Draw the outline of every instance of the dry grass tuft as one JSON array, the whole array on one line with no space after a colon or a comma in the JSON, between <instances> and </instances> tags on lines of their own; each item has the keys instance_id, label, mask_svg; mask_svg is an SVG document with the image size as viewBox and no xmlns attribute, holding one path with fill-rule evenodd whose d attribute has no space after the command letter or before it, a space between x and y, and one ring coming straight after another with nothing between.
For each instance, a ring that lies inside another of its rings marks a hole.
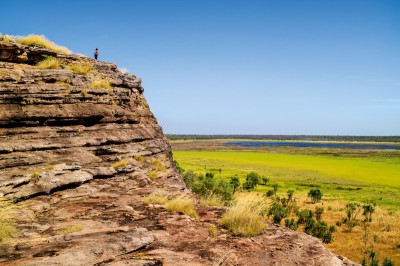
<instances>
[{"instance_id":1,"label":"dry grass tuft","mask_svg":"<svg viewBox=\"0 0 400 266\"><path fill-rule=\"evenodd\" d=\"M144 158L142 155L135 155L134 158L136 161L143 163L145 159Z\"/></svg>"},{"instance_id":2,"label":"dry grass tuft","mask_svg":"<svg viewBox=\"0 0 400 266\"><path fill-rule=\"evenodd\" d=\"M148 197L144 198L143 202L146 204L154 203L157 204L163 205L168 202L168 198L164 193L160 191L156 191L156 192L151 193Z\"/></svg>"},{"instance_id":3,"label":"dry grass tuft","mask_svg":"<svg viewBox=\"0 0 400 266\"><path fill-rule=\"evenodd\" d=\"M164 164L158 159L154 159L153 158L152 163L156 169L156 171L165 172L166 170L166 168Z\"/></svg>"},{"instance_id":4,"label":"dry grass tuft","mask_svg":"<svg viewBox=\"0 0 400 266\"><path fill-rule=\"evenodd\" d=\"M85 75L89 74L92 70L92 65L88 62L77 62L75 63L71 63L66 66L67 69L71 70L76 74Z\"/></svg>"},{"instance_id":5,"label":"dry grass tuft","mask_svg":"<svg viewBox=\"0 0 400 266\"><path fill-rule=\"evenodd\" d=\"M156 171L152 170L149 170L148 173L149 178L153 181L157 180L158 179L158 175Z\"/></svg>"},{"instance_id":6,"label":"dry grass tuft","mask_svg":"<svg viewBox=\"0 0 400 266\"><path fill-rule=\"evenodd\" d=\"M233 235L238 236L253 236L261 233L266 227L262 215L265 211L267 209L267 205L264 198L254 193L242 193L237 195L232 205L219 221L219 224L226 229Z\"/></svg>"},{"instance_id":7,"label":"dry grass tuft","mask_svg":"<svg viewBox=\"0 0 400 266\"><path fill-rule=\"evenodd\" d=\"M17 236L17 230L14 224L13 217L17 214L13 213L21 207L4 198L0 198L0 242L5 242L11 238Z\"/></svg>"},{"instance_id":8,"label":"dry grass tuft","mask_svg":"<svg viewBox=\"0 0 400 266\"><path fill-rule=\"evenodd\" d=\"M218 233L218 228L216 226L212 225L211 224L208 228L208 232L211 237L216 237Z\"/></svg>"},{"instance_id":9,"label":"dry grass tuft","mask_svg":"<svg viewBox=\"0 0 400 266\"><path fill-rule=\"evenodd\" d=\"M110 83L108 79L100 78L98 78L94 80L89 84L89 88L103 88L109 90L109 91L112 90L111 84Z\"/></svg>"},{"instance_id":10,"label":"dry grass tuft","mask_svg":"<svg viewBox=\"0 0 400 266\"><path fill-rule=\"evenodd\" d=\"M219 198L214 196L211 196L200 200L200 204L208 206L217 206L219 207L224 206L224 202Z\"/></svg>"},{"instance_id":11,"label":"dry grass tuft","mask_svg":"<svg viewBox=\"0 0 400 266\"><path fill-rule=\"evenodd\" d=\"M68 48L61 46L58 45L53 42L49 41L44 35L37 35L31 34L31 35L20 37L16 37L15 40L17 42L24 45L35 45L40 46L58 53L65 54L71 54L71 52Z\"/></svg>"},{"instance_id":12,"label":"dry grass tuft","mask_svg":"<svg viewBox=\"0 0 400 266\"><path fill-rule=\"evenodd\" d=\"M196 210L192 199L186 196L181 196L176 198L175 198L165 204L166 209L169 211L177 212L181 212L193 218L197 218L199 217Z\"/></svg>"},{"instance_id":13,"label":"dry grass tuft","mask_svg":"<svg viewBox=\"0 0 400 266\"><path fill-rule=\"evenodd\" d=\"M36 67L42 69L61 69L61 67L58 59L54 57L50 56L48 56L48 57L41 61L36 64Z\"/></svg>"},{"instance_id":14,"label":"dry grass tuft","mask_svg":"<svg viewBox=\"0 0 400 266\"><path fill-rule=\"evenodd\" d=\"M113 164L113 168L116 169L120 167L126 167L128 164L128 162L124 160L122 160Z\"/></svg>"},{"instance_id":15,"label":"dry grass tuft","mask_svg":"<svg viewBox=\"0 0 400 266\"><path fill-rule=\"evenodd\" d=\"M82 230L82 226L80 225L70 225L66 227L57 231L57 233L63 235L70 234L76 232L78 232Z\"/></svg>"},{"instance_id":16,"label":"dry grass tuft","mask_svg":"<svg viewBox=\"0 0 400 266\"><path fill-rule=\"evenodd\" d=\"M6 42L9 43L13 41L15 41L13 36L4 34L3 36L0 32L0 41Z\"/></svg>"}]
</instances>

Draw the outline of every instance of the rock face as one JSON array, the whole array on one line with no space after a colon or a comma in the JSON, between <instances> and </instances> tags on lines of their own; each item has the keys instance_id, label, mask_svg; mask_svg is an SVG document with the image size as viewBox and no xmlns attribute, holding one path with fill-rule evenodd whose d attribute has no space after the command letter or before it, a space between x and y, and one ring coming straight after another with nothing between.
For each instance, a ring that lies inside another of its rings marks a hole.
<instances>
[{"instance_id":1,"label":"rock face","mask_svg":"<svg viewBox=\"0 0 400 266\"><path fill-rule=\"evenodd\" d=\"M95 61L79 55L62 55L39 47L0 42L0 196L18 202L22 206L15 217L19 234L18 238L0 245L0 265L225 265L356 265L346 259L336 255L324 248L320 241L307 235L270 225L269 233L252 238L236 238L228 236L221 229L216 236L209 235L208 227L216 224L224 209L197 205L200 218L194 219L182 214L168 212L160 205L145 205L142 199L158 189L170 195L189 193L174 166L170 147L144 97L140 79L130 74L122 74L114 64ZM33 65L44 59L42 55L53 56L60 60L62 69L39 69ZM92 71L84 76L65 67L72 63L83 63L92 65ZM92 82L99 78L109 81L111 88L92 88ZM149 179L149 171L155 172L158 178Z\"/></svg>"}]
</instances>

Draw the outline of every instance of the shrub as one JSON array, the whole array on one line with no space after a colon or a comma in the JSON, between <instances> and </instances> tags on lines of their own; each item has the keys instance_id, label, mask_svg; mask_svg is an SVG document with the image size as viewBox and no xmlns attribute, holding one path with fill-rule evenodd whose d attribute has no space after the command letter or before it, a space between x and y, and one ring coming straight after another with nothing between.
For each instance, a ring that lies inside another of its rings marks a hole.
<instances>
[{"instance_id":1,"label":"shrub","mask_svg":"<svg viewBox=\"0 0 400 266\"><path fill-rule=\"evenodd\" d=\"M289 215L289 211L278 203L274 203L268 212L268 216L273 216L273 222L279 224L283 218L287 217Z\"/></svg>"},{"instance_id":2,"label":"shrub","mask_svg":"<svg viewBox=\"0 0 400 266\"><path fill-rule=\"evenodd\" d=\"M180 167L179 163L175 160L174 159L174 163L177 170L180 174L182 174L186 171L181 167Z\"/></svg>"},{"instance_id":3,"label":"shrub","mask_svg":"<svg viewBox=\"0 0 400 266\"><path fill-rule=\"evenodd\" d=\"M313 212L309 210L300 210L296 212L296 214L298 217L298 222L299 224L303 224L306 223L306 222L308 218L312 218L313 216Z\"/></svg>"},{"instance_id":4,"label":"shrub","mask_svg":"<svg viewBox=\"0 0 400 266\"><path fill-rule=\"evenodd\" d=\"M116 169L122 167L126 167L128 164L128 162L124 160L122 160L113 164L113 168Z\"/></svg>"},{"instance_id":5,"label":"shrub","mask_svg":"<svg viewBox=\"0 0 400 266\"><path fill-rule=\"evenodd\" d=\"M295 230L299 229L298 228L298 222L297 224L293 218L290 219L285 219L285 226L290 229Z\"/></svg>"},{"instance_id":6,"label":"shrub","mask_svg":"<svg viewBox=\"0 0 400 266\"><path fill-rule=\"evenodd\" d=\"M196 174L191 170L188 171L183 174L183 179L187 187L191 188L191 187L194 182L196 178Z\"/></svg>"},{"instance_id":7,"label":"shrub","mask_svg":"<svg viewBox=\"0 0 400 266\"><path fill-rule=\"evenodd\" d=\"M230 184L232 185L233 189L233 193L235 193L237 188L240 187L240 181L238 177L236 176L232 177L230 179Z\"/></svg>"},{"instance_id":8,"label":"shrub","mask_svg":"<svg viewBox=\"0 0 400 266\"><path fill-rule=\"evenodd\" d=\"M68 68L66 69L72 70L75 74L86 75L92 70L92 65L88 62L74 62L76 63L71 63L66 66Z\"/></svg>"},{"instance_id":9,"label":"shrub","mask_svg":"<svg viewBox=\"0 0 400 266\"><path fill-rule=\"evenodd\" d=\"M388 258L384 258L382 265L383 266L394 266L395 265L393 261L392 260Z\"/></svg>"},{"instance_id":10,"label":"shrub","mask_svg":"<svg viewBox=\"0 0 400 266\"><path fill-rule=\"evenodd\" d=\"M152 170L149 170L148 173L149 178L153 181L157 180L158 179L158 175L156 171Z\"/></svg>"},{"instance_id":11,"label":"shrub","mask_svg":"<svg viewBox=\"0 0 400 266\"><path fill-rule=\"evenodd\" d=\"M82 226L78 225L70 225L66 227L57 231L57 233L63 235L70 234L76 232L78 232L82 230Z\"/></svg>"},{"instance_id":12,"label":"shrub","mask_svg":"<svg viewBox=\"0 0 400 266\"><path fill-rule=\"evenodd\" d=\"M274 190L269 190L266 192L266 196L268 197L272 197L274 194Z\"/></svg>"},{"instance_id":13,"label":"shrub","mask_svg":"<svg viewBox=\"0 0 400 266\"><path fill-rule=\"evenodd\" d=\"M252 236L256 235L260 233L264 230L266 226L262 218L262 214L266 211L266 206L263 198L255 194L248 193L238 195L233 203L219 221L219 224L224 228L228 230L232 235L239 236Z\"/></svg>"},{"instance_id":14,"label":"shrub","mask_svg":"<svg viewBox=\"0 0 400 266\"><path fill-rule=\"evenodd\" d=\"M143 199L143 201L146 205L147 204L153 203L163 205L168 202L168 198L161 192L157 191L152 193L147 197Z\"/></svg>"},{"instance_id":15,"label":"shrub","mask_svg":"<svg viewBox=\"0 0 400 266\"><path fill-rule=\"evenodd\" d=\"M41 61L36 64L36 67L42 69L60 69L61 67L58 59L54 57L50 56L48 56L43 60Z\"/></svg>"},{"instance_id":16,"label":"shrub","mask_svg":"<svg viewBox=\"0 0 400 266\"><path fill-rule=\"evenodd\" d=\"M165 206L167 210L177 212L181 212L193 218L198 218L198 215L195 209L192 199L186 196L180 196L166 203Z\"/></svg>"},{"instance_id":17,"label":"shrub","mask_svg":"<svg viewBox=\"0 0 400 266\"><path fill-rule=\"evenodd\" d=\"M187 171L183 176L186 185L195 193L203 197L207 198L213 196L217 197L224 201L231 201L233 193L234 190L232 184L222 179L215 179L214 174L210 172L206 174L206 178L202 175L198 175L191 171Z\"/></svg>"},{"instance_id":18,"label":"shrub","mask_svg":"<svg viewBox=\"0 0 400 266\"><path fill-rule=\"evenodd\" d=\"M23 45L34 45L41 46L52 51L64 54L71 54L71 51L65 47L60 46L50 41L43 35L36 35L32 34L30 35L16 38L15 41Z\"/></svg>"},{"instance_id":19,"label":"shrub","mask_svg":"<svg viewBox=\"0 0 400 266\"><path fill-rule=\"evenodd\" d=\"M103 88L109 90L109 91L112 90L111 84L110 83L108 79L104 79L98 78L94 80L89 84L89 88Z\"/></svg>"},{"instance_id":20,"label":"shrub","mask_svg":"<svg viewBox=\"0 0 400 266\"><path fill-rule=\"evenodd\" d=\"M158 159L153 159L152 162L153 166L157 169L155 170L158 171L165 172L166 170L166 168L162 162Z\"/></svg>"}]
</instances>

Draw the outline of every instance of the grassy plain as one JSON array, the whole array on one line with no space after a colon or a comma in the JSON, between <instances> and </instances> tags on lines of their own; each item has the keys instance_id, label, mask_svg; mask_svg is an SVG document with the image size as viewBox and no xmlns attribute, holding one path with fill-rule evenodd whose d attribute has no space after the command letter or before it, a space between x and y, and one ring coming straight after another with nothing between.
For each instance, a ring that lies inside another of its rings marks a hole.
<instances>
[{"instance_id":1,"label":"grassy plain","mask_svg":"<svg viewBox=\"0 0 400 266\"><path fill-rule=\"evenodd\" d=\"M345 207L348 202L367 203L376 202L377 206L372 222L365 231L362 226L356 226L350 233L344 225L338 227L334 234L335 242L326 245L337 253L359 262L364 254L363 250L367 247L373 247L377 252L382 262L384 257L390 257L398 266L400 262L400 151L380 151L300 148L250 148L227 147L221 144L225 141L207 140L209 141L173 141L172 145L174 157L182 168L200 173L213 172L217 178L228 179L233 176L238 176L242 184L248 172L255 171L270 178L270 182L265 185L258 185L254 191L264 193L272 188L272 184L279 184L278 195L284 197L289 189L294 191L294 197L300 208L314 210L317 205L324 207L323 220L327 221L329 225L334 225L345 216ZM308 191L313 188L319 188L323 194L323 202L316 204L311 204L307 196ZM361 219L362 211L357 218Z\"/></svg>"}]
</instances>

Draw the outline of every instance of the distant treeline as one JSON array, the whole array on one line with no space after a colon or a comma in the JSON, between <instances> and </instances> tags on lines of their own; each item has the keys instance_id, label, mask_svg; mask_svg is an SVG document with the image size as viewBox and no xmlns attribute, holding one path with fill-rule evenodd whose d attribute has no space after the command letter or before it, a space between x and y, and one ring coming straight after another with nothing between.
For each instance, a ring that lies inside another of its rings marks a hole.
<instances>
[{"instance_id":1,"label":"distant treeline","mask_svg":"<svg viewBox=\"0 0 400 266\"><path fill-rule=\"evenodd\" d=\"M167 138L171 140L187 140L191 139L198 140L226 139L240 139L263 140L275 140L279 141L290 140L315 141L344 141L367 142L400 142L400 136L342 136L308 135L186 135L166 134Z\"/></svg>"}]
</instances>

